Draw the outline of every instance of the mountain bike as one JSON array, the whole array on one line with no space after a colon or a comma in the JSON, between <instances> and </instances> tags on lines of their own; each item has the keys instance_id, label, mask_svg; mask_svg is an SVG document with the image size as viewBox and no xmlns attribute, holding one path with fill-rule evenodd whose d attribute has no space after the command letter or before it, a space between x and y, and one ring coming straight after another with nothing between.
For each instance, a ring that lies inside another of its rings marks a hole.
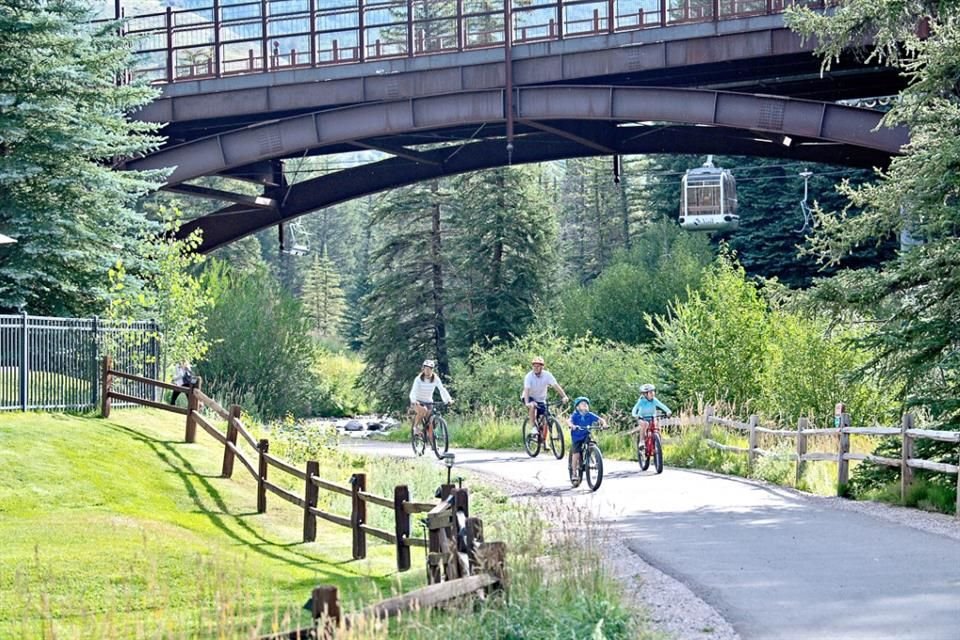
<instances>
[{"instance_id":1,"label":"mountain bike","mask_svg":"<svg viewBox=\"0 0 960 640\"><path fill-rule=\"evenodd\" d=\"M568 469L570 473L571 485L576 489L581 483L585 474L590 491L595 491L600 487L603 477L603 460L601 451L598 444L593 437L593 431L603 427L589 427L586 439L583 443L581 450L580 463L577 469L573 470L573 451L571 450L568 459Z\"/></svg>"},{"instance_id":2,"label":"mountain bike","mask_svg":"<svg viewBox=\"0 0 960 640\"><path fill-rule=\"evenodd\" d=\"M663 459L661 438L657 419L663 415L659 411L655 417L638 417L638 427L643 427L637 434L636 442L637 460L642 470L647 470L652 460L657 474L663 473Z\"/></svg>"},{"instance_id":3,"label":"mountain bike","mask_svg":"<svg viewBox=\"0 0 960 640\"><path fill-rule=\"evenodd\" d=\"M419 431L414 424L411 430L411 444L415 455L420 456L424 453L428 442L439 460L449 449L449 436L447 424L441 414L444 403L430 403L430 413L422 420Z\"/></svg>"},{"instance_id":4,"label":"mountain bike","mask_svg":"<svg viewBox=\"0 0 960 640\"><path fill-rule=\"evenodd\" d=\"M524 448L530 457L536 457L542 448L546 448L548 444L556 459L562 459L565 451L565 443L563 431L558 421L551 415L548 402L539 403L542 411L538 411L535 428L530 428L529 417L525 418L522 425L522 433Z\"/></svg>"}]
</instances>

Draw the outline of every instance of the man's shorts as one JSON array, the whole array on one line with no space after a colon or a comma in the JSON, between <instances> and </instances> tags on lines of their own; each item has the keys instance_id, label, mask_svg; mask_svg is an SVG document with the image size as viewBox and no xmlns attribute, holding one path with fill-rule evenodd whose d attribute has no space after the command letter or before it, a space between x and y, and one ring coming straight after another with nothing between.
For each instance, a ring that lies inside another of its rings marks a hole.
<instances>
[{"instance_id":1,"label":"man's shorts","mask_svg":"<svg viewBox=\"0 0 960 640\"><path fill-rule=\"evenodd\" d=\"M537 415L545 415L546 411L546 403L544 402L537 401L529 397L524 400L524 404L527 405L531 402L536 402L537 406Z\"/></svg>"}]
</instances>

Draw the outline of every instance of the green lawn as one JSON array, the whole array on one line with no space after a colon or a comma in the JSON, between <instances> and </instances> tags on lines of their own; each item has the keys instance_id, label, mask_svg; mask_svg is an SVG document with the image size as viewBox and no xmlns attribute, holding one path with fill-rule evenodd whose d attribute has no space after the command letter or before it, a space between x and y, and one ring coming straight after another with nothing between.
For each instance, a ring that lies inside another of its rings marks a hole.
<instances>
[{"instance_id":1,"label":"green lawn","mask_svg":"<svg viewBox=\"0 0 960 640\"><path fill-rule=\"evenodd\" d=\"M316 583L338 584L347 602L372 599L376 593L419 587L425 576L419 564L405 574L395 574L393 548L370 540L368 560L352 562L349 531L319 521L317 543L301 544L302 511L270 495L267 515L256 515L255 484L238 462L232 481L219 478L222 449L200 430L197 444L183 444L183 417L155 411L118 410L109 421L74 415L29 413L0 415L0 565L0 638L85 637L174 634L231 637L259 624L259 629L283 628L309 621L299 609ZM364 466L361 460L338 458L325 470L339 479ZM425 469L412 478L424 485L412 489L422 500L440 478ZM404 474L386 468L373 485L381 486Z\"/></svg>"}]
</instances>

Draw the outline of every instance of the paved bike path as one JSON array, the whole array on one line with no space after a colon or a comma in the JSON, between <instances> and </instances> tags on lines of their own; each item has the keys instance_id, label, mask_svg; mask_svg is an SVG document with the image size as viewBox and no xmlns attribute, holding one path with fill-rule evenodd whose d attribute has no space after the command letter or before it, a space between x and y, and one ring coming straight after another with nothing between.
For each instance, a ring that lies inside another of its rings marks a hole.
<instances>
[{"instance_id":1,"label":"paved bike path","mask_svg":"<svg viewBox=\"0 0 960 640\"><path fill-rule=\"evenodd\" d=\"M707 473L668 468L659 476L651 470L641 473L636 463L606 460L603 486L595 494L584 488L571 490L564 463L542 454L534 460L520 453L457 449L455 466L535 485L537 494L565 496L590 507L639 557L682 582L721 613L745 639L798 640L802 639L875 640L887 639L960 640L960 540L923 531L860 512L834 508L825 501L762 484ZM370 454L412 456L409 446L374 442L350 444Z\"/></svg>"}]
</instances>

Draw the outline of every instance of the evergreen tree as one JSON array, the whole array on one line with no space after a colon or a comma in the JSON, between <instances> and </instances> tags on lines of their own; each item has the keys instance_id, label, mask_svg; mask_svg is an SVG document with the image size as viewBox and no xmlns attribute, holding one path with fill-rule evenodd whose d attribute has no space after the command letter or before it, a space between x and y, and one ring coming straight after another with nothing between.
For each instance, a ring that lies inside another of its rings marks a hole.
<instances>
[{"instance_id":1,"label":"evergreen tree","mask_svg":"<svg viewBox=\"0 0 960 640\"><path fill-rule=\"evenodd\" d=\"M333 263L325 254L314 254L313 262L303 285L302 301L307 316L310 320L313 333L321 338L334 339L339 336L341 323L343 319L345 304L343 292L340 286L340 280Z\"/></svg>"},{"instance_id":2,"label":"evergreen tree","mask_svg":"<svg viewBox=\"0 0 960 640\"><path fill-rule=\"evenodd\" d=\"M537 168L500 168L461 176L453 184L455 214L451 226L454 231L451 258L456 276L451 282L455 290L450 297L456 304L455 343L457 352L464 355L472 345L488 346L493 342L522 334L533 320L535 306L542 301L555 271L554 243L557 235L555 216L544 195L539 178L543 171Z\"/></svg>"},{"instance_id":3,"label":"evergreen tree","mask_svg":"<svg viewBox=\"0 0 960 640\"><path fill-rule=\"evenodd\" d=\"M50 3L37 0L0 3L0 90L0 230L19 242L0 251L0 309L24 307L33 313L57 315L102 313L110 296L107 273L120 257L136 256L147 221L132 208L139 197L155 186L158 175L112 170L116 159L148 152L159 143L155 125L130 121L125 115L147 104L157 91L142 84L117 84L129 61L129 45L118 33L118 25L90 25L93 15L85 3L73 0Z\"/></svg>"},{"instance_id":4,"label":"evergreen tree","mask_svg":"<svg viewBox=\"0 0 960 640\"><path fill-rule=\"evenodd\" d=\"M355 351L361 350L365 341L365 328L368 309L367 302L368 296L372 293L371 270L371 255L373 236L370 220L374 197L370 196L362 201L358 211L358 224L363 231L360 241L356 244L355 259L356 269L353 275L353 283L347 294L347 309L345 315L345 337L350 348Z\"/></svg>"},{"instance_id":5,"label":"evergreen tree","mask_svg":"<svg viewBox=\"0 0 960 640\"><path fill-rule=\"evenodd\" d=\"M437 360L437 371L446 379L450 370L447 348L447 330L442 231L445 224L445 197L437 180L394 191L380 201L373 214L373 221L379 228L381 240L372 255L372 291L365 301L369 311L364 349L365 369L362 384L386 407L398 407L406 404L406 388L424 358Z\"/></svg>"}]
</instances>

